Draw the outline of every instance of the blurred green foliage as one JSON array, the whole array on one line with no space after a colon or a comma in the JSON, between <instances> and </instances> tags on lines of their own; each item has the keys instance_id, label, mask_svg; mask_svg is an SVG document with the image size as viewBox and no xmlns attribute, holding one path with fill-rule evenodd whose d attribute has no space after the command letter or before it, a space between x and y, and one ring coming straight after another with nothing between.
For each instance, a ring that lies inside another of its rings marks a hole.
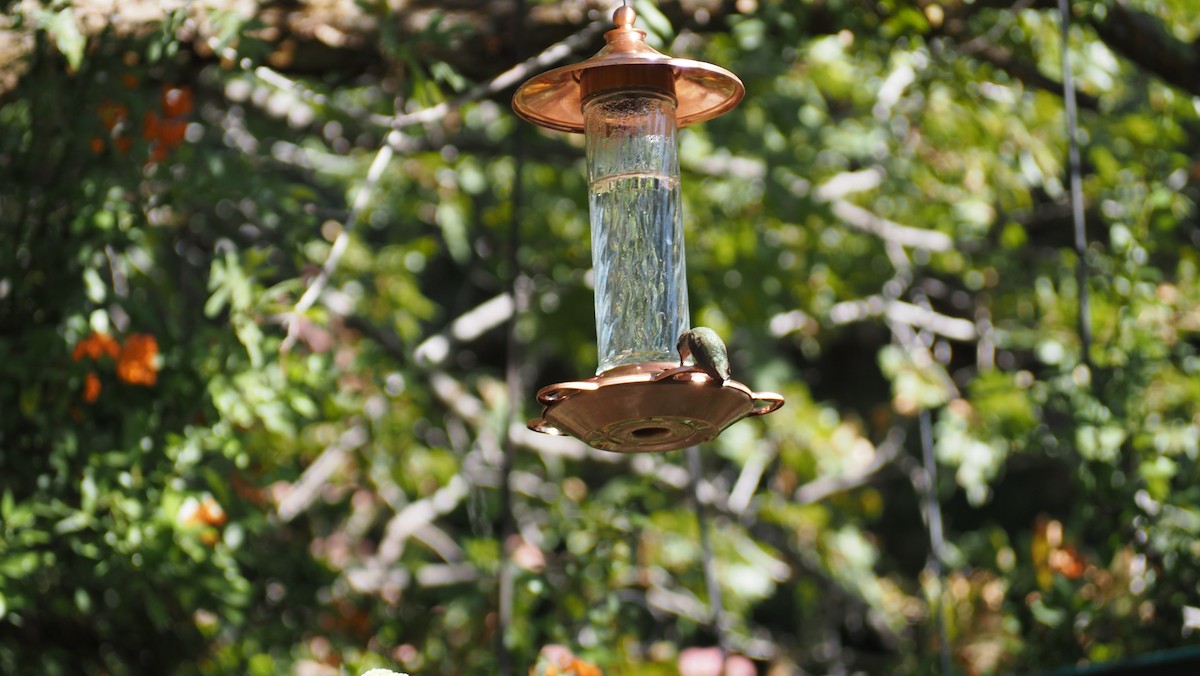
<instances>
[{"instance_id":1,"label":"blurred green foliage","mask_svg":"<svg viewBox=\"0 0 1200 676\"><path fill-rule=\"evenodd\" d=\"M520 416L534 418L537 387L592 373L595 359L582 139L530 128L509 113L505 98L455 99L516 60L488 62L492 14L398 8L376 2L311 17L323 38L282 40L266 5L249 14L199 5L133 18L98 13L89 3L23 3L1 18L0 54L13 55L0 89L0 673L338 674L388 666L420 674L496 672L497 577L506 564L514 571L514 620L506 640L522 671L552 642L613 673L674 673L681 649L718 642L780 672L935 673L940 649L932 615L944 608L955 669L974 674L1017 672L1124 657L1194 642L1200 532L1200 260L1200 94L1111 32L1154 29L1181 73L1194 66L1200 19L1185 2L1077 2L1069 47L1079 83L1093 344L1084 360L1068 203L1058 15L1047 4L757 1L684 14L678 4L637 5L653 41L672 54L718 62L744 78L748 96L734 112L680 133L693 323L712 326L729 341L736 379L785 394L789 405L760 421L739 423L706 447L701 485L724 606L717 629L711 620L697 517L681 455L618 457L510 427L505 360L509 281L519 271ZM930 412L947 542L940 581L930 568L917 415ZM511 433L519 450L509 478L516 535L501 543L503 441ZM99 335L125 350L147 335L158 348L132 376L133 352L78 356ZM293 311L332 254L340 257L319 300L299 315ZM445 115L392 130L390 120L446 103ZM385 142L394 154L373 185L365 177ZM519 226L518 271L507 258L513 221Z\"/></svg>"}]
</instances>

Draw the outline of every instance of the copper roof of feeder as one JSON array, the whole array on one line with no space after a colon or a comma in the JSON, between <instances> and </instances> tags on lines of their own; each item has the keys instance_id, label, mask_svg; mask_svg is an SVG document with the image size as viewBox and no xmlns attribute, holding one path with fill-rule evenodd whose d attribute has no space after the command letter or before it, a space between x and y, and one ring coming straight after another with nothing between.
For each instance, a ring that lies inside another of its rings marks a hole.
<instances>
[{"instance_id":1,"label":"copper roof of feeder","mask_svg":"<svg viewBox=\"0 0 1200 676\"><path fill-rule=\"evenodd\" d=\"M668 57L645 44L645 32L632 27L637 17L632 7L621 7L614 12L613 20L617 27L605 33L606 45L596 55L582 62L547 71L528 80L518 89L513 99L513 108L518 115L535 124L556 130L580 133L584 131L583 104L591 95L614 90L649 90L668 94L676 100L677 126L682 127L721 115L736 106L745 94L744 86L738 77L726 69L705 62Z\"/></svg>"}]
</instances>

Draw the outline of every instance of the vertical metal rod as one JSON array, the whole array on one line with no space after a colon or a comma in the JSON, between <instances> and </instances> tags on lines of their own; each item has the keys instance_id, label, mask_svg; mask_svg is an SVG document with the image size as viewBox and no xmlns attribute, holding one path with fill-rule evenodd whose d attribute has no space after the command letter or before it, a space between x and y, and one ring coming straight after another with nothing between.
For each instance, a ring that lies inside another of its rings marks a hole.
<instances>
[{"instance_id":1,"label":"vertical metal rod","mask_svg":"<svg viewBox=\"0 0 1200 676\"><path fill-rule=\"evenodd\" d=\"M685 451L689 477L689 488L697 520L706 584L706 588L709 599L712 627L722 654L723 662L727 655L727 644L723 616L723 602L710 535L709 524L699 493L700 480L702 473L701 457L698 446L690 446Z\"/></svg>"},{"instance_id":2,"label":"vertical metal rod","mask_svg":"<svg viewBox=\"0 0 1200 676\"><path fill-rule=\"evenodd\" d=\"M1074 236L1074 248L1077 255L1076 273L1079 297L1078 322L1083 364L1091 370L1090 347L1092 340L1090 320L1089 269L1086 256L1087 240L1081 177L1081 164L1078 140L1076 96L1069 50L1070 9L1068 0L1057 0L1060 16L1063 81L1063 94L1068 137L1068 147L1070 194Z\"/></svg>"},{"instance_id":3,"label":"vertical metal rod","mask_svg":"<svg viewBox=\"0 0 1200 676\"><path fill-rule=\"evenodd\" d=\"M514 135L514 170L511 219L508 242L509 291L514 303L513 311L506 325L507 340L505 373L507 382L508 410L503 430L504 448L499 489L500 497L501 522L498 536L501 560L498 581L498 612L495 642L500 676L511 676L515 673L512 655L508 645L508 636L512 626L515 569L508 550L508 543L516 531L509 480L516 453L515 441L511 432L512 423L520 418L523 389L520 364L522 358L517 327L517 323L524 306L523 299L524 286L520 274L519 250L521 241L519 227L524 198L523 191L523 178L525 159L525 125L518 125ZM514 40L517 61L525 59L524 26L526 18L526 0L516 0Z\"/></svg>"},{"instance_id":4,"label":"vertical metal rod","mask_svg":"<svg viewBox=\"0 0 1200 676\"><path fill-rule=\"evenodd\" d=\"M931 548L929 566L936 579L936 595L933 613L936 629L939 637L941 673L945 676L951 674L951 658L949 632L946 619L943 563L945 550L944 532L941 511L937 496L937 471L933 451L931 419L929 410L922 410L919 419L923 466L925 471L925 510Z\"/></svg>"}]
</instances>

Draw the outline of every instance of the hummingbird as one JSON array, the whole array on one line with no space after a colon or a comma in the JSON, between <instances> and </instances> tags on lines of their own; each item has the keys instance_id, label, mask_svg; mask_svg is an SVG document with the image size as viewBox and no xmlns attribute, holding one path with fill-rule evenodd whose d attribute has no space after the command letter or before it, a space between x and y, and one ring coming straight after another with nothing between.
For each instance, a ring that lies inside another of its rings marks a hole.
<instances>
[{"instance_id":1,"label":"hummingbird","mask_svg":"<svg viewBox=\"0 0 1200 676\"><path fill-rule=\"evenodd\" d=\"M724 343L715 331L706 327L695 327L681 334L677 343L677 351L680 357L680 367L689 355L693 357L695 365L712 378L718 385L722 385L731 377L731 373L727 349Z\"/></svg>"}]
</instances>

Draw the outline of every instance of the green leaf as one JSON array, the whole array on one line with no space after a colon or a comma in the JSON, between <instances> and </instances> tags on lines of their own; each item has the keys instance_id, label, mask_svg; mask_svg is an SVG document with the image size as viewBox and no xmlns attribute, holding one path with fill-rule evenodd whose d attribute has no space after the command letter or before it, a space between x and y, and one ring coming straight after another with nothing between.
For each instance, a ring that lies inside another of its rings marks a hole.
<instances>
[{"instance_id":1,"label":"green leaf","mask_svg":"<svg viewBox=\"0 0 1200 676\"><path fill-rule=\"evenodd\" d=\"M78 610L83 613L86 614L90 612L92 603L89 595L86 589L82 588L76 588L74 594L75 605Z\"/></svg>"},{"instance_id":2,"label":"green leaf","mask_svg":"<svg viewBox=\"0 0 1200 676\"><path fill-rule=\"evenodd\" d=\"M54 531L60 535L65 535L77 532L89 527L93 520L91 515L85 512L77 512L63 519L54 525Z\"/></svg>"},{"instance_id":3,"label":"green leaf","mask_svg":"<svg viewBox=\"0 0 1200 676\"><path fill-rule=\"evenodd\" d=\"M235 332L239 341L247 351L252 367L257 369L261 367L263 363L262 343L264 336L257 323L247 317L240 315L233 319Z\"/></svg>"},{"instance_id":4,"label":"green leaf","mask_svg":"<svg viewBox=\"0 0 1200 676\"><path fill-rule=\"evenodd\" d=\"M1043 602L1042 598L1035 598L1029 606L1035 620L1042 624L1051 627L1056 627L1062 624L1067 618L1068 614L1065 609L1055 608Z\"/></svg>"},{"instance_id":5,"label":"green leaf","mask_svg":"<svg viewBox=\"0 0 1200 676\"><path fill-rule=\"evenodd\" d=\"M645 30L650 38L657 38L657 42L662 45L667 45L674 36L674 29L669 19L651 2L638 2L636 6L639 27Z\"/></svg>"},{"instance_id":6,"label":"green leaf","mask_svg":"<svg viewBox=\"0 0 1200 676\"><path fill-rule=\"evenodd\" d=\"M95 510L98 494L97 486L91 472L87 472L84 476L81 482L81 507L83 512L91 513Z\"/></svg>"},{"instance_id":7,"label":"green leaf","mask_svg":"<svg viewBox=\"0 0 1200 676\"><path fill-rule=\"evenodd\" d=\"M38 554L35 552L23 552L0 560L0 575L7 578L14 579L20 579L30 574L37 568L38 562Z\"/></svg>"},{"instance_id":8,"label":"green leaf","mask_svg":"<svg viewBox=\"0 0 1200 676\"><path fill-rule=\"evenodd\" d=\"M299 393L295 393L290 398L290 404L295 411L302 416L309 418L316 418L319 412L316 403L309 397Z\"/></svg>"},{"instance_id":9,"label":"green leaf","mask_svg":"<svg viewBox=\"0 0 1200 676\"><path fill-rule=\"evenodd\" d=\"M68 61L69 66L72 71L77 71L82 62L86 40L80 31L72 7L68 7L44 19L44 26L54 37L56 46Z\"/></svg>"},{"instance_id":10,"label":"green leaf","mask_svg":"<svg viewBox=\"0 0 1200 676\"><path fill-rule=\"evenodd\" d=\"M437 222L440 227L449 252L456 262L463 264L469 260L471 248L468 239L466 214L462 204L457 200L446 199L437 206L436 213Z\"/></svg>"},{"instance_id":11,"label":"green leaf","mask_svg":"<svg viewBox=\"0 0 1200 676\"><path fill-rule=\"evenodd\" d=\"M102 303L107 295L107 288L97 271L93 268L89 268L84 271L84 279L88 298L94 303Z\"/></svg>"},{"instance_id":12,"label":"green leaf","mask_svg":"<svg viewBox=\"0 0 1200 676\"><path fill-rule=\"evenodd\" d=\"M1160 456L1154 459L1141 463L1139 467L1139 471L1145 480L1150 494L1156 499L1161 500L1166 498L1170 492L1171 480L1175 477L1178 467L1176 462L1166 456Z\"/></svg>"}]
</instances>

